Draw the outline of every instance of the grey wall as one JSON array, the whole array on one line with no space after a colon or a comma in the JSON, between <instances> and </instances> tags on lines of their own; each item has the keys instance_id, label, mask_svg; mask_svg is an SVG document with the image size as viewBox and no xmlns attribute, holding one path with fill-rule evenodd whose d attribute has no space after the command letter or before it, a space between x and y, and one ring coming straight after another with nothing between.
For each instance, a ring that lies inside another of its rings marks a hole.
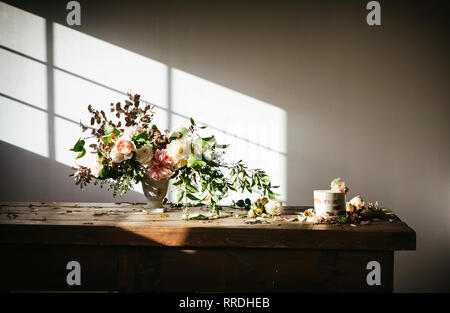
<instances>
[{"instance_id":1,"label":"grey wall","mask_svg":"<svg viewBox=\"0 0 450 313\"><path fill-rule=\"evenodd\" d=\"M395 291L450 291L450 143L449 63L448 4L443 1L413 3L409 1L382 1L382 27L370 27L365 24L366 1L303 1L299 2L213 1L160 1L156 2L124 1L80 1L82 5L82 24L77 30L282 108L287 112L287 161L288 205L312 204L312 190L326 187L331 178L343 176L351 187L350 196L359 194L392 209L417 232L417 252L396 252L395 277ZM0 193L1 200L88 200L107 201L109 193L77 192L65 176L69 170L2 142L2 160L3 184ZM7 1L13 5L65 25L65 2ZM18 179L16 170L20 161L27 162L29 170ZM128 199L138 199L139 195L130 195Z\"/></svg>"}]
</instances>

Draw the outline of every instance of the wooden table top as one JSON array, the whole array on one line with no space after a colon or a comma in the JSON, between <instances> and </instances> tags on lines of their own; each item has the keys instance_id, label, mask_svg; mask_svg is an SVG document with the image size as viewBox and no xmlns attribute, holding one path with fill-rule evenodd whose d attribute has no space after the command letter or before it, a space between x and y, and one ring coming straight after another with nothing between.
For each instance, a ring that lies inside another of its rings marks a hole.
<instances>
[{"instance_id":1,"label":"wooden table top","mask_svg":"<svg viewBox=\"0 0 450 313\"><path fill-rule=\"evenodd\" d=\"M111 245L134 246L202 247L283 248L310 249L369 250L415 250L416 242L415 232L390 211L385 211L392 216L391 221L372 221L365 225L325 225L289 220L308 207L303 206L287 207L280 220L269 218L262 224L245 224L246 218L235 217L247 213L243 210L232 208L223 208L223 217L211 220L181 220L182 210L173 208L168 209L167 215L148 213L143 204L123 203L83 203L61 202L0 202L0 244L46 244L69 245ZM208 213L208 208L192 208L193 212Z\"/></svg>"}]
</instances>

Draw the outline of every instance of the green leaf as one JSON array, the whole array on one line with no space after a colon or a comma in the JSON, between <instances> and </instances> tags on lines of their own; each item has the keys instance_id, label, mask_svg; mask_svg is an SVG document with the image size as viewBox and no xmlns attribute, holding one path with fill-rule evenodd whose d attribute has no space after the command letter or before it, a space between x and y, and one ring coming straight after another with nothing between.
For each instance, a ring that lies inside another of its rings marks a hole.
<instances>
[{"instance_id":1,"label":"green leaf","mask_svg":"<svg viewBox=\"0 0 450 313\"><path fill-rule=\"evenodd\" d=\"M244 200L241 199L237 201L236 204L238 207L245 207L245 203Z\"/></svg>"},{"instance_id":2,"label":"green leaf","mask_svg":"<svg viewBox=\"0 0 450 313\"><path fill-rule=\"evenodd\" d=\"M200 199L196 197L192 194L191 193L187 193L186 196L191 200L195 201L199 201Z\"/></svg>"},{"instance_id":3,"label":"green leaf","mask_svg":"<svg viewBox=\"0 0 450 313\"><path fill-rule=\"evenodd\" d=\"M186 191L188 191L190 193L197 193L199 192L197 188L189 183L187 183L186 186Z\"/></svg>"},{"instance_id":4,"label":"green leaf","mask_svg":"<svg viewBox=\"0 0 450 313\"><path fill-rule=\"evenodd\" d=\"M188 219L191 220L206 220L207 218L207 217L201 214L191 214L193 215L189 215Z\"/></svg>"},{"instance_id":5,"label":"green leaf","mask_svg":"<svg viewBox=\"0 0 450 313\"><path fill-rule=\"evenodd\" d=\"M142 132L137 134L133 136L132 140L137 141L146 141L144 140L148 139L148 133L146 131L142 131Z\"/></svg>"},{"instance_id":6,"label":"green leaf","mask_svg":"<svg viewBox=\"0 0 450 313\"><path fill-rule=\"evenodd\" d=\"M183 198L185 193L184 190L180 190L177 194L177 202L180 202L178 203L182 202Z\"/></svg>"},{"instance_id":7,"label":"green leaf","mask_svg":"<svg viewBox=\"0 0 450 313\"><path fill-rule=\"evenodd\" d=\"M252 189L249 182L246 180L245 182L245 186L248 192L252 193Z\"/></svg>"},{"instance_id":8,"label":"green leaf","mask_svg":"<svg viewBox=\"0 0 450 313\"><path fill-rule=\"evenodd\" d=\"M191 124L194 126L196 126L196 124L192 117L190 119Z\"/></svg>"},{"instance_id":9,"label":"green leaf","mask_svg":"<svg viewBox=\"0 0 450 313\"><path fill-rule=\"evenodd\" d=\"M216 140L214 136L212 136L208 137L202 138L202 151L204 159L209 160L211 161L214 150L214 148L216 144Z\"/></svg>"},{"instance_id":10,"label":"green leaf","mask_svg":"<svg viewBox=\"0 0 450 313\"><path fill-rule=\"evenodd\" d=\"M211 137L206 137L202 138L202 147L205 148L209 148L213 147L216 143L216 140L214 136L209 136Z\"/></svg>"},{"instance_id":11,"label":"green leaf","mask_svg":"<svg viewBox=\"0 0 450 313\"><path fill-rule=\"evenodd\" d=\"M77 152L82 152L82 151L84 148L85 141L80 138L75 144L73 148L71 149L70 150L70 151Z\"/></svg>"},{"instance_id":12,"label":"green leaf","mask_svg":"<svg viewBox=\"0 0 450 313\"><path fill-rule=\"evenodd\" d=\"M105 135L101 137L101 140L106 143L109 143L112 139L112 134L108 134L110 135Z\"/></svg>"},{"instance_id":13,"label":"green leaf","mask_svg":"<svg viewBox=\"0 0 450 313\"><path fill-rule=\"evenodd\" d=\"M122 202L116 202L116 204L124 204L139 205L144 205L148 203L144 202L130 202L124 201Z\"/></svg>"},{"instance_id":14,"label":"green leaf","mask_svg":"<svg viewBox=\"0 0 450 313\"><path fill-rule=\"evenodd\" d=\"M197 169L198 168L204 167L206 164L206 162L202 160L197 160L194 164L194 166L193 167Z\"/></svg>"},{"instance_id":15,"label":"green leaf","mask_svg":"<svg viewBox=\"0 0 450 313\"><path fill-rule=\"evenodd\" d=\"M252 175L251 183L251 187L255 186L257 179L256 180L255 175Z\"/></svg>"},{"instance_id":16,"label":"green leaf","mask_svg":"<svg viewBox=\"0 0 450 313\"><path fill-rule=\"evenodd\" d=\"M145 131L142 132L137 134L133 136L132 140L135 144L138 149L144 145L153 146L152 142L150 141L148 133Z\"/></svg>"},{"instance_id":17,"label":"green leaf","mask_svg":"<svg viewBox=\"0 0 450 313\"><path fill-rule=\"evenodd\" d=\"M77 154L76 159L82 158L86 153L86 152L85 148L82 148L82 151L78 153L78 156Z\"/></svg>"},{"instance_id":18,"label":"green leaf","mask_svg":"<svg viewBox=\"0 0 450 313\"><path fill-rule=\"evenodd\" d=\"M99 176L100 179L104 179L108 178L109 174L108 168L105 164L105 166L103 166L101 173Z\"/></svg>"},{"instance_id":19,"label":"green leaf","mask_svg":"<svg viewBox=\"0 0 450 313\"><path fill-rule=\"evenodd\" d=\"M177 186L181 184L182 184L183 180L182 182L182 179L177 180L176 182L172 183L173 186Z\"/></svg>"},{"instance_id":20,"label":"green leaf","mask_svg":"<svg viewBox=\"0 0 450 313\"><path fill-rule=\"evenodd\" d=\"M201 184L202 188L202 194L206 189L208 184L207 181L203 180L202 180Z\"/></svg>"},{"instance_id":21,"label":"green leaf","mask_svg":"<svg viewBox=\"0 0 450 313\"><path fill-rule=\"evenodd\" d=\"M195 169L199 169L205 166L206 164L206 162L201 160L197 160L194 154L192 153L191 153L188 159L187 166Z\"/></svg>"},{"instance_id":22,"label":"green leaf","mask_svg":"<svg viewBox=\"0 0 450 313\"><path fill-rule=\"evenodd\" d=\"M69 151L78 152L76 159L82 158L86 153L86 151L84 147L85 141L80 138L75 144L74 147Z\"/></svg>"}]
</instances>

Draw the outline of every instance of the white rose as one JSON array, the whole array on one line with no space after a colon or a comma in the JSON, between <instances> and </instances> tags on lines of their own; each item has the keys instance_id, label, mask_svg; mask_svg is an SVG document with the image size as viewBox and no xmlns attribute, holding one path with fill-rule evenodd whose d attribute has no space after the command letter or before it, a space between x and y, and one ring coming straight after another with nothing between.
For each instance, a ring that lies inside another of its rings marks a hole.
<instances>
[{"instance_id":1,"label":"white rose","mask_svg":"<svg viewBox=\"0 0 450 313\"><path fill-rule=\"evenodd\" d=\"M251 208L248 212L248 216L249 218L253 218L256 217L256 214L254 210L252 209Z\"/></svg>"},{"instance_id":2,"label":"white rose","mask_svg":"<svg viewBox=\"0 0 450 313\"><path fill-rule=\"evenodd\" d=\"M96 176L94 177L99 177L102 171L103 167L102 161L101 159L97 159L93 161L90 168L92 175Z\"/></svg>"},{"instance_id":3,"label":"white rose","mask_svg":"<svg viewBox=\"0 0 450 313\"><path fill-rule=\"evenodd\" d=\"M114 147L110 153L110 158L111 158L113 163L119 163L123 161L124 159L124 155L117 151L116 147Z\"/></svg>"},{"instance_id":4,"label":"white rose","mask_svg":"<svg viewBox=\"0 0 450 313\"><path fill-rule=\"evenodd\" d=\"M191 147L190 142L189 142L185 140L174 140L169 144L167 146L166 151L172 161L172 165L173 165L175 169L177 169L186 165L187 164L187 160L191 152Z\"/></svg>"},{"instance_id":5,"label":"white rose","mask_svg":"<svg viewBox=\"0 0 450 313\"><path fill-rule=\"evenodd\" d=\"M147 144L136 150L136 160L140 163L144 165L149 165L153 157L153 151L152 147L148 146Z\"/></svg>"},{"instance_id":6,"label":"white rose","mask_svg":"<svg viewBox=\"0 0 450 313\"><path fill-rule=\"evenodd\" d=\"M273 216L281 215L283 212L283 206L281 202L270 200L265 206L266 212L269 214Z\"/></svg>"},{"instance_id":7,"label":"white rose","mask_svg":"<svg viewBox=\"0 0 450 313\"><path fill-rule=\"evenodd\" d=\"M193 152L195 156L197 159L201 159L202 157L203 150L202 143L202 138L198 137L193 141Z\"/></svg>"},{"instance_id":8,"label":"white rose","mask_svg":"<svg viewBox=\"0 0 450 313\"><path fill-rule=\"evenodd\" d=\"M360 209L361 208L363 208L365 203L364 202L361 196L359 195L356 196L349 201L349 205L350 204Z\"/></svg>"}]
</instances>

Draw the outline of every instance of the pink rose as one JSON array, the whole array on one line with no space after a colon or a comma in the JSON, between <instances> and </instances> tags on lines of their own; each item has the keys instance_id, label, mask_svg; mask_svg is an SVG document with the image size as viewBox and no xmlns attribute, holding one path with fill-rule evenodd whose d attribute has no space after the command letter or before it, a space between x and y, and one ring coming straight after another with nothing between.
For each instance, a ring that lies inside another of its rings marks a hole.
<instances>
[{"instance_id":1,"label":"pink rose","mask_svg":"<svg viewBox=\"0 0 450 313\"><path fill-rule=\"evenodd\" d=\"M133 151L135 150L135 146L133 142L130 140L126 138L120 138L116 143L116 148L118 152L124 155L128 155Z\"/></svg>"}]
</instances>

